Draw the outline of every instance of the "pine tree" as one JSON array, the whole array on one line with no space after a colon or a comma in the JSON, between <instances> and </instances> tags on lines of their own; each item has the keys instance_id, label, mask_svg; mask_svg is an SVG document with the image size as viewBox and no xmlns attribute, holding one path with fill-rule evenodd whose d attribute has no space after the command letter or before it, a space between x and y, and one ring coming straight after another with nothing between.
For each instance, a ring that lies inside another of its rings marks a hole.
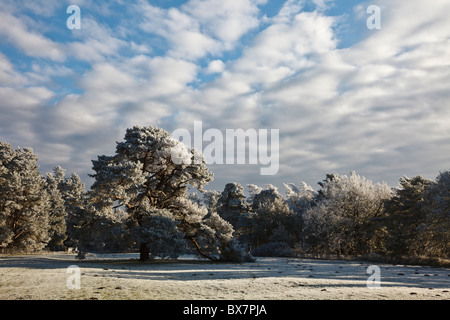
<instances>
[{"instance_id":1,"label":"pine tree","mask_svg":"<svg viewBox=\"0 0 450 320\"><path fill-rule=\"evenodd\" d=\"M373 249L372 243L379 240L373 238L374 234L368 228L374 218L382 217L385 213L385 202L392 196L389 187L384 183L378 183L374 184L369 180L356 174L352 171L349 176L333 174L327 174L327 179L319 184L322 188L318 191L317 205L308 210L305 216L305 241L316 250L341 254L366 254Z\"/></svg>"},{"instance_id":2,"label":"pine tree","mask_svg":"<svg viewBox=\"0 0 450 320\"><path fill-rule=\"evenodd\" d=\"M220 196L217 201L217 211L220 216L232 225L234 229L239 229L239 223L241 218L249 209L245 201L244 188L238 183L229 183L225 186L224 190Z\"/></svg>"},{"instance_id":3,"label":"pine tree","mask_svg":"<svg viewBox=\"0 0 450 320\"><path fill-rule=\"evenodd\" d=\"M73 173L69 178L64 178L59 184L59 189L62 196L67 214L66 219L66 231L67 237L64 243L65 246L72 247L78 247L78 240L83 236L81 230L88 218L86 217L88 204L85 185L77 174Z\"/></svg>"},{"instance_id":4,"label":"pine tree","mask_svg":"<svg viewBox=\"0 0 450 320\"><path fill-rule=\"evenodd\" d=\"M314 205L315 198L317 196L313 188L306 183L301 181L299 188L294 183L284 184L285 190L286 188L286 193L287 203L290 209L295 213L301 215L303 214Z\"/></svg>"},{"instance_id":5,"label":"pine tree","mask_svg":"<svg viewBox=\"0 0 450 320\"><path fill-rule=\"evenodd\" d=\"M10 145L4 142L0 142L0 242L0 246L4 248L8 248L26 251L34 251L39 250L45 247L50 239L48 232L50 227L48 214L49 206L49 198L45 188L46 184L45 180L38 171L37 156L31 148L20 148L13 150Z\"/></svg>"},{"instance_id":6,"label":"pine tree","mask_svg":"<svg viewBox=\"0 0 450 320\"><path fill-rule=\"evenodd\" d=\"M436 180L431 183L429 187L425 189L424 196L424 200L421 207L424 214L422 223L417 228L418 234L416 239L420 240L415 242L415 247L419 254L447 259L450 258L450 171L445 171L440 173Z\"/></svg>"},{"instance_id":7,"label":"pine tree","mask_svg":"<svg viewBox=\"0 0 450 320\"><path fill-rule=\"evenodd\" d=\"M418 237L418 227L424 222L425 216L422 207L426 191L429 187L432 181L421 176L411 178L404 176L399 179L399 186L395 188L392 198L386 204L386 209L389 216L385 219L385 224L387 228L386 251L387 254L396 256L405 255L417 255L417 242L422 242Z\"/></svg>"},{"instance_id":8,"label":"pine tree","mask_svg":"<svg viewBox=\"0 0 450 320\"><path fill-rule=\"evenodd\" d=\"M270 242L284 242L286 237L277 238L281 229L287 230L287 238L292 245L295 241L292 235L297 231L293 223L294 222L292 213L289 209L282 195L278 192L277 188L271 185L267 185L267 188L254 195L252 206L253 215L251 216L252 222L251 247L257 247ZM278 229L278 231L273 232Z\"/></svg>"},{"instance_id":9,"label":"pine tree","mask_svg":"<svg viewBox=\"0 0 450 320\"><path fill-rule=\"evenodd\" d=\"M224 223L220 224L215 223L216 227L220 225L221 229L211 228L211 218L206 209L188 199L188 188L193 187L202 192L203 186L214 179L212 173L208 171L202 156L193 149L189 150L181 147L181 142L172 138L169 133L160 128L136 126L126 131L124 142L118 142L115 156L100 156L93 163L95 181L89 195L91 208L87 211L92 218L84 223L84 231L103 229L102 236L95 238L95 242L101 242L103 246L108 246L107 235L111 238L128 240L127 249L138 248L140 252L140 259L145 260L155 256L176 256L183 247L183 242L189 244L202 256L212 260L219 259L224 251L229 249L231 238ZM183 156L183 161L179 161L179 156ZM238 257L238 250L233 256Z\"/></svg>"},{"instance_id":10,"label":"pine tree","mask_svg":"<svg viewBox=\"0 0 450 320\"><path fill-rule=\"evenodd\" d=\"M46 191L49 197L49 226L50 224L49 233L50 240L47 246L51 250L61 250L64 246L63 242L66 238L66 220L67 214L64 200L60 190L60 186L63 182L65 171L59 166L54 169L54 174L47 173L46 184Z\"/></svg>"}]
</instances>

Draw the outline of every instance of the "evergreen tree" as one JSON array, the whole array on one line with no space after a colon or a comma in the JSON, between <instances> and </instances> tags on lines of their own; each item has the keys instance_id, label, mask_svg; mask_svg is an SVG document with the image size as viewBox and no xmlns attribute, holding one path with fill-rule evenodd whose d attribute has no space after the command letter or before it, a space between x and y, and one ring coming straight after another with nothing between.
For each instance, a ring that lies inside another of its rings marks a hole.
<instances>
[{"instance_id":1,"label":"evergreen tree","mask_svg":"<svg viewBox=\"0 0 450 320\"><path fill-rule=\"evenodd\" d=\"M418 226L424 223L425 215L422 209L422 205L424 200L426 190L432 182L431 180L418 176L411 178L405 176L399 179L399 186L395 188L392 198L386 204L386 208L388 215L384 222L387 228L386 253L390 255L398 256L403 255L415 255L417 250L413 249L419 247L414 243L422 241L418 237Z\"/></svg>"},{"instance_id":2,"label":"evergreen tree","mask_svg":"<svg viewBox=\"0 0 450 320\"><path fill-rule=\"evenodd\" d=\"M205 190L203 194L203 198L202 202L206 207L209 213L210 212L217 212L218 206L218 201L221 196L221 192L220 192L216 190Z\"/></svg>"},{"instance_id":3,"label":"evergreen tree","mask_svg":"<svg viewBox=\"0 0 450 320\"><path fill-rule=\"evenodd\" d=\"M244 188L238 183L227 183L221 195L217 201L217 211L221 217L231 224L233 228L238 229L240 220L242 215L248 212L248 207L245 201Z\"/></svg>"},{"instance_id":4,"label":"evergreen tree","mask_svg":"<svg viewBox=\"0 0 450 320\"><path fill-rule=\"evenodd\" d=\"M66 220L67 214L64 200L60 190L60 186L63 182L65 171L59 166L54 169L54 174L47 173L46 182L46 191L49 197L49 212L48 210L49 218L49 234L50 240L47 246L51 250L62 250L64 245L63 242L66 238Z\"/></svg>"},{"instance_id":5,"label":"evergreen tree","mask_svg":"<svg viewBox=\"0 0 450 320\"><path fill-rule=\"evenodd\" d=\"M203 186L214 179L212 173L208 171L203 158L196 150L183 148L180 142L172 138L169 133L160 128L136 126L127 130L124 141L117 143L115 156L100 156L93 163L95 181L90 194L90 207L88 211L91 218L86 221L84 231L93 231L103 229L102 235L93 240L102 247L108 247L108 238L130 240L126 247L139 249L142 261L154 256L176 256L183 247L181 239L191 245L197 253L211 260L219 259L224 250L234 250L235 257L239 256L240 249L231 245L232 242L224 222L222 224L215 222L214 226L221 225L222 230L211 228L211 218L206 209L188 199L188 187L194 187L202 193ZM173 236L171 242L164 234ZM159 224L158 230L154 228L154 224ZM124 221L122 213L127 213Z\"/></svg>"},{"instance_id":6,"label":"evergreen tree","mask_svg":"<svg viewBox=\"0 0 450 320\"><path fill-rule=\"evenodd\" d=\"M285 200L275 187L268 184L266 189L262 189L259 193L254 194L253 198L252 208L251 223L252 227L249 242L253 252L258 255L268 255L272 256L279 255L286 255L286 249L294 247L298 239L299 227L296 218L293 213L289 208ZM284 253L280 254L282 248ZM293 254L291 249L289 255Z\"/></svg>"},{"instance_id":7,"label":"evergreen tree","mask_svg":"<svg viewBox=\"0 0 450 320\"><path fill-rule=\"evenodd\" d=\"M310 249L341 254L364 254L370 252L374 248L372 244L378 241L368 227L372 224L373 219L384 216L384 204L391 196L389 187L385 184L375 184L351 171L350 176L341 176L334 174L327 174L327 180L318 184L322 187L317 198L317 205L308 210L305 216L305 239Z\"/></svg>"},{"instance_id":8,"label":"evergreen tree","mask_svg":"<svg viewBox=\"0 0 450 320\"><path fill-rule=\"evenodd\" d=\"M44 178L38 173L37 156L31 148L20 148L13 150L10 145L0 141L0 246L4 248L9 248L27 251L35 251L44 248L50 240L48 233L50 226L48 213L49 207L49 198L48 194L45 190L46 183Z\"/></svg>"},{"instance_id":9,"label":"evergreen tree","mask_svg":"<svg viewBox=\"0 0 450 320\"><path fill-rule=\"evenodd\" d=\"M69 247L78 247L78 239L82 238L82 228L87 222L89 220L87 210L88 206L86 188L80 177L75 172L68 178L64 178L59 184L59 189L64 201L65 209L67 213L66 218L66 231L67 237L63 244Z\"/></svg>"},{"instance_id":10,"label":"evergreen tree","mask_svg":"<svg viewBox=\"0 0 450 320\"><path fill-rule=\"evenodd\" d=\"M424 215L422 223L417 228L417 239L421 240L415 243L415 247L419 254L448 259L450 256L450 171L445 171L440 173L435 182L430 183L429 187L425 189L424 196L424 200L422 204L422 208Z\"/></svg>"},{"instance_id":11,"label":"evergreen tree","mask_svg":"<svg viewBox=\"0 0 450 320\"><path fill-rule=\"evenodd\" d=\"M289 207L293 212L297 214L302 215L309 209L314 205L314 202L317 195L316 194L311 186L304 182L301 182L299 187L292 183L284 184L286 191L287 203Z\"/></svg>"}]
</instances>

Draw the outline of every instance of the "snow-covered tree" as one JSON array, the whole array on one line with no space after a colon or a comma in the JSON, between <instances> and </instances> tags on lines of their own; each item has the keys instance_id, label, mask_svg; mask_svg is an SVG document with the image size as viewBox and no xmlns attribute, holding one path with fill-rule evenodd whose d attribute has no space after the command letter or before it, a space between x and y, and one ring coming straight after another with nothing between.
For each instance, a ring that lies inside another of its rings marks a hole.
<instances>
[{"instance_id":1,"label":"snow-covered tree","mask_svg":"<svg viewBox=\"0 0 450 320\"><path fill-rule=\"evenodd\" d=\"M388 215L383 222L387 229L386 246L385 250L387 254L396 256L405 255L412 255L416 254L417 242L423 242L418 237L418 226L424 222L425 215L422 207L426 191L429 187L432 181L419 175L415 177L411 178L404 176L399 179L399 186L393 190L392 198L386 204L386 210Z\"/></svg>"},{"instance_id":2,"label":"snow-covered tree","mask_svg":"<svg viewBox=\"0 0 450 320\"><path fill-rule=\"evenodd\" d=\"M185 243L189 244L201 255L213 260L218 259L221 253L227 246L228 237L220 237L224 233L210 227L206 209L188 199L188 188L195 188L202 192L203 186L212 181L213 175L206 166L203 158L196 150L183 148L178 140L172 138L169 133L160 128L136 126L126 131L124 142L118 142L115 156L100 156L93 163L95 181L90 192L91 219L85 223L85 230L97 230L105 226L101 236L91 240L103 246L109 245L105 238L111 235L111 229L116 231L113 237L131 240L127 247L139 249L143 261L151 256L175 256L183 246L179 241L182 234ZM182 150L183 162L179 159ZM124 222L122 213L127 213Z\"/></svg>"},{"instance_id":3,"label":"snow-covered tree","mask_svg":"<svg viewBox=\"0 0 450 320\"><path fill-rule=\"evenodd\" d=\"M350 176L328 175L326 180L320 183L321 187L317 205L308 210L305 216L305 235L310 246L316 250L335 252L341 254L351 254L368 253L373 247L373 234L369 233L367 227L373 218L383 216L385 202L392 196L389 187L384 183L378 183L374 184L369 180L351 171Z\"/></svg>"},{"instance_id":4,"label":"snow-covered tree","mask_svg":"<svg viewBox=\"0 0 450 320\"><path fill-rule=\"evenodd\" d=\"M299 188L294 183L284 184L286 191L287 204L292 211L297 214L303 214L306 210L310 209L314 202L315 197L317 196L313 188L306 183L302 181Z\"/></svg>"},{"instance_id":5,"label":"snow-covered tree","mask_svg":"<svg viewBox=\"0 0 450 320\"><path fill-rule=\"evenodd\" d=\"M245 200L244 188L238 183L227 183L222 193L217 202L217 211L219 215L232 225L237 230L240 220L241 216L248 211L248 207Z\"/></svg>"},{"instance_id":6,"label":"snow-covered tree","mask_svg":"<svg viewBox=\"0 0 450 320\"><path fill-rule=\"evenodd\" d=\"M83 224L85 212L84 211L87 207L86 187L85 186L78 174L74 173L69 177L65 177L65 171L57 167L59 179L58 188L63 199L66 213L66 240L64 241L64 245L70 247L77 247L77 240L80 236L80 226Z\"/></svg>"},{"instance_id":7,"label":"snow-covered tree","mask_svg":"<svg viewBox=\"0 0 450 320\"><path fill-rule=\"evenodd\" d=\"M252 210L250 224L251 226L249 238L249 244L255 254L262 255L277 255L276 248L281 255L286 255L287 249L295 246L297 241L300 227L297 218L289 208L285 200L275 187L267 184L266 188L253 195ZM292 249L289 249L289 255L293 254Z\"/></svg>"},{"instance_id":8,"label":"snow-covered tree","mask_svg":"<svg viewBox=\"0 0 450 320\"><path fill-rule=\"evenodd\" d=\"M54 169L54 174L48 173L46 179L46 191L49 197L49 226L50 224L49 233L50 240L47 246L51 250L61 250L64 246L63 242L66 238L66 221L67 213L64 199L60 191L60 186L64 180L65 170L59 166Z\"/></svg>"},{"instance_id":9,"label":"snow-covered tree","mask_svg":"<svg viewBox=\"0 0 450 320\"><path fill-rule=\"evenodd\" d=\"M9 144L4 142L0 142L0 247L5 248L12 248L27 251L33 251L41 249L45 247L50 239L48 234L49 228L49 218L48 214L49 206L49 201L48 194L45 190L46 180L39 174L37 164L38 158L31 148L19 148L14 151Z\"/></svg>"},{"instance_id":10,"label":"snow-covered tree","mask_svg":"<svg viewBox=\"0 0 450 320\"><path fill-rule=\"evenodd\" d=\"M247 203L248 203L250 207L253 203L255 195L256 195L261 192L265 188L252 184L247 184L247 188L249 196L247 198Z\"/></svg>"},{"instance_id":11,"label":"snow-covered tree","mask_svg":"<svg viewBox=\"0 0 450 320\"><path fill-rule=\"evenodd\" d=\"M205 190L203 194L203 197L202 201L208 210L208 212L216 212L217 210L218 205L218 201L221 196L221 192L220 192L216 190Z\"/></svg>"},{"instance_id":12,"label":"snow-covered tree","mask_svg":"<svg viewBox=\"0 0 450 320\"><path fill-rule=\"evenodd\" d=\"M422 209L424 213L424 217L423 221L417 228L418 232L416 246L419 254L442 258L446 259L450 258L450 171L445 171L440 173L435 182L431 183L424 193L424 200L422 204Z\"/></svg>"}]
</instances>

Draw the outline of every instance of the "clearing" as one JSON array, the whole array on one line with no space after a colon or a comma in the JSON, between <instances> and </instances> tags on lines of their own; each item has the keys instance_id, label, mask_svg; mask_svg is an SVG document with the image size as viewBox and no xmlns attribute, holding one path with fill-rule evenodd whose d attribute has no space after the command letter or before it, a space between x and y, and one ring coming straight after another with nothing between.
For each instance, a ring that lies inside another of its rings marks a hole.
<instances>
[{"instance_id":1,"label":"clearing","mask_svg":"<svg viewBox=\"0 0 450 320\"><path fill-rule=\"evenodd\" d=\"M137 262L137 255L88 255L85 261L77 261L74 254L47 254L43 255L0 255L0 300L35 299L52 300L104 299L195 300L199 299L228 300L316 300L331 299L366 300L393 299L450 300L450 269L421 266L378 264L381 272L381 287L377 289L369 289L366 284L370 274L366 273L369 266L375 264L361 261L321 260L294 258L257 258L257 262L240 264L222 263L213 263L188 257L183 257L176 261L166 261L158 260L146 263ZM80 266L80 289L68 289L67 282L72 275L67 268L73 265Z\"/></svg>"}]
</instances>

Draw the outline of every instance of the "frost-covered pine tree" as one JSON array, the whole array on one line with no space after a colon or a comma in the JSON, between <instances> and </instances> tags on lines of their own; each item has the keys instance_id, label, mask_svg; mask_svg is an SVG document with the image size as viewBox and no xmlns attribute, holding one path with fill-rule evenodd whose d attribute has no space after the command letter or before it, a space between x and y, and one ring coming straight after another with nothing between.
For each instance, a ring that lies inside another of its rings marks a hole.
<instances>
[{"instance_id":1,"label":"frost-covered pine tree","mask_svg":"<svg viewBox=\"0 0 450 320\"><path fill-rule=\"evenodd\" d=\"M415 248L420 247L423 242L418 233L418 227L424 223L425 218L425 214L423 206L426 193L433 181L419 175L411 178L404 176L399 179L399 185L393 191L392 198L386 204L386 208L388 215L384 220L384 224L387 230L387 234L385 244L385 250L388 255L400 256L401 255L414 255L419 254Z\"/></svg>"},{"instance_id":2,"label":"frost-covered pine tree","mask_svg":"<svg viewBox=\"0 0 450 320\"><path fill-rule=\"evenodd\" d=\"M292 211L297 214L303 214L307 210L311 208L314 202L316 196L317 196L313 188L303 181L300 183L300 187L298 187L293 183L284 184L286 191L287 204Z\"/></svg>"},{"instance_id":3,"label":"frost-covered pine tree","mask_svg":"<svg viewBox=\"0 0 450 320\"><path fill-rule=\"evenodd\" d=\"M265 189L254 186L253 190L259 191L253 194L252 212L250 217L249 244L252 249L253 254L263 256L289 256L294 255L294 248L298 239L298 235L301 227L297 218L289 208L283 196L278 192L277 188L269 184Z\"/></svg>"},{"instance_id":4,"label":"frost-covered pine tree","mask_svg":"<svg viewBox=\"0 0 450 320\"><path fill-rule=\"evenodd\" d=\"M250 207L253 203L254 197L263 190L265 189L263 188L253 184L247 184L247 188L249 196L247 198L247 202L249 205Z\"/></svg>"},{"instance_id":5,"label":"frost-covered pine tree","mask_svg":"<svg viewBox=\"0 0 450 320\"><path fill-rule=\"evenodd\" d=\"M219 215L232 225L237 230L240 220L241 216L246 213L249 209L247 204L245 200L244 188L238 183L227 183L222 193L217 202L217 211Z\"/></svg>"},{"instance_id":6,"label":"frost-covered pine tree","mask_svg":"<svg viewBox=\"0 0 450 320\"><path fill-rule=\"evenodd\" d=\"M423 203L421 204L424 215L423 222L417 227L418 233L417 240L414 246L419 254L424 255L447 259L450 259L450 171L445 171L440 173L436 180L431 183L429 187L425 189Z\"/></svg>"},{"instance_id":7,"label":"frost-covered pine tree","mask_svg":"<svg viewBox=\"0 0 450 320\"><path fill-rule=\"evenodd\" d=\"M78 243L77 239L82 238L81 229L85 220L85 210L88 205L85 185L82 181L78 174L74 173L68 178L65 178L58 186L64 200L65 208L67 213L66 220L66 230L67 238L64 242L65 245L69 247L77 247Z\"/></svg>"},{"instance_id":8,"label":"frost-covered pine tree","mask_svg":"<svg viewBox=\"0 0 450 320\"><path fill-rule=\"evenodd\" d=\"M44 248L50 239L48 234L49 228L49 218L48 214L49 206L49 198L47 192L45 192L46 180L39 174L37 164L38 158L31 148L19 148L15 151L8 143L0 142L0 247L16 249L26 251L35 251Z\"/></svg>"},{"instance_id":9,"label":"frost-covered pine tree","mask_svg":"<svg viewBox=\"0 0 450 320\"><path fill-rule=\"evenodd\" d=\"M209 212L216 212L217 210L218 205L218 201L221 196L221 192L220 192L216 190L205 190L202 201L204 205L205 205Z\"/></svg>"},{"instance_id":10,"label":"frost-covered pine tree","mask_svg":"<svg viewBox=\"0 0 450 320\"><path fill-rule=\"evenodd\" d=\"M212 223L211 218L206 209L188 199L188 187L194 187L202 193L203 186L212 180L213 176L206 166L203 157L193 149L187 151L178 140L172 138L168 132L160 128L136 126L126 130L124 142L118 142L115 156L99 156L93 163L95 181L90 192L90 207L87 211L92 218L85 223L85 231L104 229L101 233L95 233L99 237L91 237L91 241L106 247L109 243L105 237L124 240L129 250L135 248L139 249L141 261L157 256L175 256L183 251L185 245L190 245L201 255L213 260L218 259L228 250L234 250L235 257L240 256L240 249L233 245L230 230L224 221Z\"/></svg>"},{"instance_id":11,"label":"frost-covered pine tree","mask_svg":"<svg viewBox=\"0 0 450 320\"><path fill-rule=\"evenodd\" d=\"M327 176L326 180L319 184L323 187L319 191L318 204L309 210L305 216L307 233L310 242L313 246L320 247L325 251L343 254L364 254L371 250L373 241L367 227L372 219L383 216L386 201L391 197L390 188L384 183L374 183L352 171L349 176L332 174Z\"/></svg>"},{"instance_id":12,"label":"frost-covered pine tree","mask_svg":"<svg viewBox=\"0 0 450 320\"><path fill-rule=\"evenodd\" d=\"M59 166L54 169L54 174L48 173L46 179L46 191L49 197L49 234L50 240L47 246L51 250L62 250L64 245L63 242L66 238L66 220L67 214L64 200L60 190L60 186L64 180L65 170Z\"/></svg>"}]
</instances>

